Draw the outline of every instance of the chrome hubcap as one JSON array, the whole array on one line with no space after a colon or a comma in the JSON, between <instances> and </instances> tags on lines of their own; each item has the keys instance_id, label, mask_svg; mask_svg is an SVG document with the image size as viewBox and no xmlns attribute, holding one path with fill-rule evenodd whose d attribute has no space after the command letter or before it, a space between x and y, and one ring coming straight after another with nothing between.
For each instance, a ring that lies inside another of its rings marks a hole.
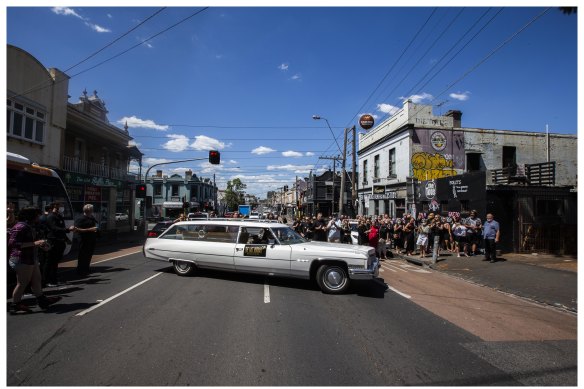
<instances>
[{"instance_id":1,"label":"chrome hubcap","mask_svg":"<svg viewBox=\"0 0 584 389\"><path fill-rule=\"evenodd\" d=\"M337 289L341 287L345 283L345 279L344 274L341 269L337 268L330 268L332 269L328 269L324 277L324 281L329 287L333 289Z\"/></svg>"}]
</instances>

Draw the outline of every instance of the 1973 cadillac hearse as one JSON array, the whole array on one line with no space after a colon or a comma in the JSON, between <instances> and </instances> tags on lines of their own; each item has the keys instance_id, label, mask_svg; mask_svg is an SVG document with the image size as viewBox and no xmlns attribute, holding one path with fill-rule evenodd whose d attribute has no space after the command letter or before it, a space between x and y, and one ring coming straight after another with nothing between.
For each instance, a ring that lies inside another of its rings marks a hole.
<instances>
[{"instance_id":1,"label":"1973 cadillac hearse","mask_svg":"<svg viewBox=\"0 0 584 389\"><path fill-rule=\"evenodd\" d=\"M148 258L170 262L178 275L185 276L194 274L198 268L203 268L275 276L314 279L324 293L338 294L346 291L352 279L372 279L378 276L379 264L373 247L308 241L284 224L241 220L214 220L210 219L175 223L158 237L146 239L143 249L144 255Z\"/></svg>"}]
</instances>

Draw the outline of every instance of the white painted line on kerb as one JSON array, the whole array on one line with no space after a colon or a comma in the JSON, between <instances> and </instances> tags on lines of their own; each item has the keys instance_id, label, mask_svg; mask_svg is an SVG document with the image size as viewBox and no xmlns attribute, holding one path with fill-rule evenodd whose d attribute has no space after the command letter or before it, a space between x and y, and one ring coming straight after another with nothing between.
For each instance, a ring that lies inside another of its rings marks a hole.
<instances>
[{"instance_id":1,"label":"white painted line on kerb","mask_svg":"<svg viewBox=\"0 0 584 389\"><path fill-rule=\"evenodd\" d=\"M396 293L408 299L411 299L411 296L401 292L394 288L390 286L388 286L388 289L391 290Z\"/></svg>"},{"instance_id":2,"label":"white painted line on kerb","mask_svg":"<svg viewBox=\"0 0 584 389\"><path fill-rule=\"evenodd\" d=\"M264 303L270 303L270 298L269 285L266 283L264 286Z\"/></svg>"},{"instance_id":3,"label":"white painted line on kerb","mask_svg":"<svg viewBox=\"0 0 584 389\"><path fill-rule=\"evenodd\" d=\"M102 301L98 304L78 313L74 316L82 316L94 310L115 299L120 296L141 285L162 274L164 273L158 273L144 280L117 294Z\"/></svg>"}]
</instances>

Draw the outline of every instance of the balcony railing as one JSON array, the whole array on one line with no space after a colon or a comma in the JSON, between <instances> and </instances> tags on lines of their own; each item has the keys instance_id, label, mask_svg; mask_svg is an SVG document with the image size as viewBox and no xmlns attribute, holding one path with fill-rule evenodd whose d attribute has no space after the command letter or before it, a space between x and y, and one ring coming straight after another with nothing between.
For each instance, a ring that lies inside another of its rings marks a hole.
<instances>
[{"instance_id":1,"label":"balcony railing","mask_svg":"<svg viewBox=\"0 0 584 389\"><path fill-rule=\"evenodd\" d=\"M106 165L91 162L78 159L78 158L67 156L63 156L63 170L70 172L82 174L86 174L94 176L114 179L119 180L136 181L137 174L129 173L123 169L111 168Z\"/></svg>"},{"instance_id":2,"label":"balcony railing","mask_svg":"<svg viewBox=\"0 0 584 389\"><path fill-rule=\"evenodd\" d=\"M550 162L531 164L519 165L493 170L491 171L492 177L493 184L508 184L517 183L529 185L555 185L555 173L556 161Z\"/></svg>"}]
</instances>

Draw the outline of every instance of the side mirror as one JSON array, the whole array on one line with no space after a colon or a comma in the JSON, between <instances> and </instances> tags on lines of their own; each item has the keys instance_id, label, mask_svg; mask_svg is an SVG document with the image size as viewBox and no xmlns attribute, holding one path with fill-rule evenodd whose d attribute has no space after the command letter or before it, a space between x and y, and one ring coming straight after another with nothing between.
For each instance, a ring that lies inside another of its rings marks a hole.
<instances>
[{"instance_id":1,"label":"side mirror","mask_svg":"<svg viewBox=\"0 0 584 389\"><path fill-rule=\"evenodd\" d=\"M275 239L268 239L268 243L270 246L274 246L276 242L275 243Z\"/></svg>"}]
</instances>

